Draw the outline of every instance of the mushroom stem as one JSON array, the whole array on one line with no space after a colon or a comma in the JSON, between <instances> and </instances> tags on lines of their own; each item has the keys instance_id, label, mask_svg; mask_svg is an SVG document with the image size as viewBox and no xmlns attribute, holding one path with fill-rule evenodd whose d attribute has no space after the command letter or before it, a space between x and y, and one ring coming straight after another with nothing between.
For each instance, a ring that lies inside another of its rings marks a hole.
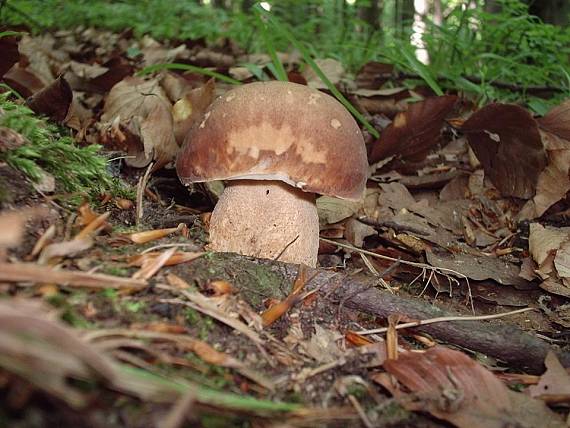
<instances>
[{"instance_id":1,"label":"mushroom stem","mask_svg":"<svg viewBox=\"0 0 570 428\"><path fill-rule=\"evenodd\" d=\"M219 252L233 252L245 255L294 263L302 263L312 267L316 267L319 242L319 223L314 194L304 192L279 181L236 180L230 181L220 198L212 214L210 222L210 249Z\"/></svg>"}]
</instances>

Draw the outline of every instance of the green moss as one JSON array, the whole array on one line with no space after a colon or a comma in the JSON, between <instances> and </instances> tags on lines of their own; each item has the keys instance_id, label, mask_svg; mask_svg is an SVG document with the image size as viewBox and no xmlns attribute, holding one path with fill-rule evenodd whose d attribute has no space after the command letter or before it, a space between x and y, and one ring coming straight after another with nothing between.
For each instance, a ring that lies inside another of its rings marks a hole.
<instances>
[{"instance_id":1,"label":"green moss","mask_svg":"<svg viewBox=\"0 0 570 428\"><path fill-rule=\"evenodd\" d=\"M127 193L132 196L130 191L117 180L112 178L107 170L107 160L99 154L101 146L97 145L90 145L83 147L77 146L66 130L61 130L56 126L37 116L28 108L10 100L10 93L0 94L0 107L4 112L0 117L0 126L12 129L24 137L28 143L0 154L0 160L22 173L33 182L38 182L46 172L55 178L58 189L71 194L73 205L78 203L87 196L94 198L104 192Z\"/></svg>"}]
</instances>

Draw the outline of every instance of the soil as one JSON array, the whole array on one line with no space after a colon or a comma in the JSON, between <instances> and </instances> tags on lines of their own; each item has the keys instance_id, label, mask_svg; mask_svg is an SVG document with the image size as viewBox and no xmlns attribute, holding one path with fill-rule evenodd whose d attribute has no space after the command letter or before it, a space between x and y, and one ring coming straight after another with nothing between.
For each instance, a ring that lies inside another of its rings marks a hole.
<instances>
[{"instance_id":1,"label":"soil","mask_svg":"<svg viewBox=\"0 0 570 428\"><path fill-rule=\"evenodd\" d=\"M295 381L301 371L319 368L323 363L298 354L297 358L277 358L278 364L272 367L252 342L229 327L183 305L164 302L179 296L158 286L167 283L167 275L174 274L207 295L208 284L215 280L226 280L238 291L228 299L230 311L243 304L260 314L271 299L282 300L290 293L292 284L278 263L256 263L255 259L226 254L208 254L191 262L164 268L151 280L151 287L136 293L110 292L106 290L92 292L66 287L56 290L39 287L18 289L10 287L3 292L42 299L59 309L62 319L79 329L137 329L152 326L178 326L190 337L197 338L245 363L250 369L276 382L276 390L270 392L234 371L207 363L169 343L153 344L152 352L141 349L131 350L133 355L159 372L239 394L246 392L254 397L301 403L305 405L335 409L347 405L346 399L338 392L340 383L349 379L367 379L376 368L367 368L368 358L355 358L342 365L299 381ZM92 389L88 409L73 409L44 393L36 391L16 377L0 378L0 400L7 404L0 414L0 426L23 427L57 426L118 427L151 427L170 410L168 406L147 403L101 388ZM66 261L66 267L125 276L131 276L137 269L128 265L128 257L152 246L177 243L193 243L198 250L208 238L201 217L168 202L185 189L166 179L154 188L160 196L160 202L145 200L143 218L138 230L172 227L184 222L189 228L189 240L175 235L143 245L127 244L125 240L117 241L117 231L135 231L134 209L121 211L111 202L106 207L98 207L99 213L109 209L112 214L109 221L116 232L100 236L92 249ZM378 327L378 319L346 308L339 311L339 302L328 296L320 295L295 306L266 331L282 343L291 339L291 326L299 325L303 335L298 341L308 340L319 326L331 331L343 332L356 327ZM61 233L69 227L71 212L54 208L44 197L37 195L22 175L3 165L0 169L0 180L4 183L2 209L15 209L23 206L44 204L52 207L50 216L29 225L27 241L11 255L15 258L24 259L37 239L50 224L55 224ZM425 415L406 411L383 389L369 384L377 393L371 396L359 382L350 387L363 407L372 411L384 427L440 427L448 425ZM469 315L470 310L462 293L454 293L452 297L428 292L421 298ZM197 418L192 426L251 426L251 419L219 417L214 414ZM518 324L527 329L548 329L544 320L538 314L530 325L522 316ZM499 306L476 301L478 311L491 313L506 309ZM161 363L153 352L185 361L183 365ZM326 426L362 426L358 418L330 423ZM409 347L419 346L414 339L401 337ZM23 399L15 400L22 388L30 393ZM208 196L194 194L193 199L201 198L204 205L208 204Z\"/></svg>"}]
</instances>

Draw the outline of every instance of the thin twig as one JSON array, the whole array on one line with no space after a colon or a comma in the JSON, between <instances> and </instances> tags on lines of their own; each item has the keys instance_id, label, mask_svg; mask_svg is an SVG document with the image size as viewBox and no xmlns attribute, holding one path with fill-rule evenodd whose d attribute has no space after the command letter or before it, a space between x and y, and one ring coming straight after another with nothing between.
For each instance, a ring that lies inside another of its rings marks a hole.
<instances>
[{"instance_id":1,"label":"thin twig","mask_svg":"<svg viewBox=\"0 0 570 428\"><path fill-rule=\"evenodd\" d=\"M475 312L473 303L473 299L470 286L469 279L466 275L452 269L435 266L432 266L428 264L398 259L358 248L357 247L320 237L321 241L347 249L359 253L377 258L394 262L398 261L403 264L423 269L424 270L429 270L435 273L448 277L448 278L453 275L458 276L466 281L468 292L468 299L473 313ZM412 283L420 276L423 276L420 273Z\"/></svg>"},{"instance_id":2,"label":"thin twig","mask_svg":"<svg viewBox=\"0 0 570 428\"><path fill-rule=\"evenodd\" d=\"M357 295L362 293L372 288L377 284L372 284L357 290L350 294L344 297L340 302L337 311L337 317L341 318L340 315L344 306L347 301L353 298ZM386 269L380 274L378 274L380 279L387 275L395 269L400 263L399 259Z\"/></svg>"},{"instance_id":3,"label":"thin twig","mask_svg":"<svg viewBox=\"0 0 570 428\"><path fill-rule=\"evenodd\" d=\"M416 327L440 322L461 321L474 321L496 319L508 316L536 310L535 308L525 308L499 314L476 316L456 316L440 317L404 323L395 326L396 329L402 329ZM383 327L381 328L355 332L361 335L376 334L384 333L388 331L388 327Z\"/></svg>"},{"instance_id":4,"label":"thin twig","mask_svg":"<svg viewBox=\"0 0 570 428\"><path fill-rule=\"evenodd\" d=\"M136 223L138 226L143 216L143 201L145 189L147 185L152 169L153 171L154 162L151 162L148 166L144 174L139 181L137 185L136 206Z\"/></svg>"}]
</instances>

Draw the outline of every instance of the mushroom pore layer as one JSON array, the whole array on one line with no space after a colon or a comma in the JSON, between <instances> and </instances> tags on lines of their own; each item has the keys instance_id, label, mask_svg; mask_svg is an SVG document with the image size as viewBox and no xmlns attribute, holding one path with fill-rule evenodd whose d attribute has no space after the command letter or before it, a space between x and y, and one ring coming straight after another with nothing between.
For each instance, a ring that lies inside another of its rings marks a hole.
<instances>
[{"instance_id":1,"label":"mushroom pore layer","mask_svg":"<svg viewBox=\"0 0 570 428\"><path fill-rule=\"evenodd\" d=\"M302 263L312 267L316 267L319 242L319 223L314 194L304 192L282 182L274 181L236 180L228 183L212 214L210 222L210 246L212 250L220 252L233 252L261 258L274 259L291 263Z\"/></svg>"}]
</instances>

